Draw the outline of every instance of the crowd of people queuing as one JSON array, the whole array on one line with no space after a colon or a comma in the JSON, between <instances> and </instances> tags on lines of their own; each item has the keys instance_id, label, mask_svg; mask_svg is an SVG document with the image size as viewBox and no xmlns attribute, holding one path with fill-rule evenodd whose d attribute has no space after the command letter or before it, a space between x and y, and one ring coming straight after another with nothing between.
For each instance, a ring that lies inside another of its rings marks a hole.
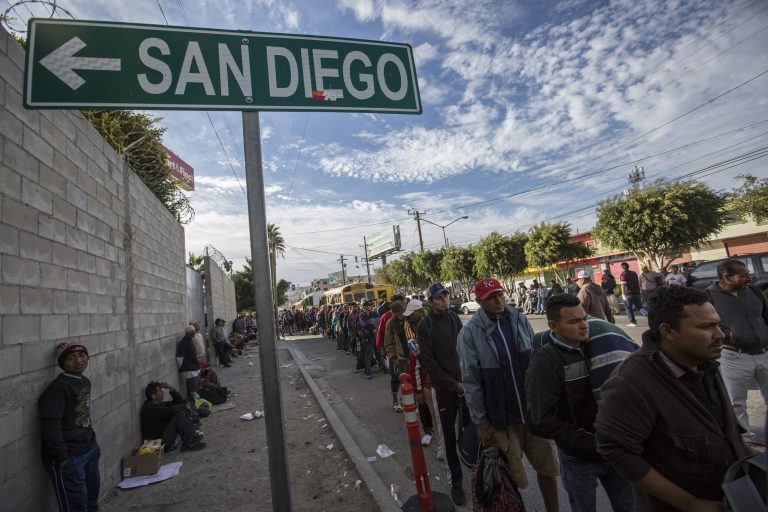
<instances>
[{"instance_id":1,"label":"crowd of people queuing","mask_svg":"<svg viewBox=\"0 0 768 512\"><path fill-rule=\"evenodd\" d=\"M685 286L685 277L674 271L664 277L645 268L640 276L625 265L618 281L606 271L599 286L584 269L561 285L516 286L517 307L507 302L505 288L494 278L480 279L472 289L480 308L465 324L451 309L448 291L439 282L428 287L426 303L396 295L388 302L322 306L305 312L286 310L279 315L282 333L318 333L335 340L337 349L355 357L355 370L372 380L375 370L388 374L393 412L402 412L399 375L406 372L414 386L424 447L436 442L438 459L444 460L454 503L465 504L463 468L457 449L457 433L473 425L484 451L497 453L517 489L529 486L522 457L530 461L547 512L559 511L558 476L574 512L597 511L596 487L600 482L614 511L724 511L722 485L729 468L762 445L752 430L745 401L750 384L756 381L764 400L768 401L768 304L762 291L751 284L746 265L737 260L725 260L718 268L718 280L704 291ZM90 417L90 382L84 375L90 359L85 345L72 340L56 346L56 361L63 371L39 397L43 461L53 483L62 510L97 510L100 481L98 470L100 452ZM257 334L252 317L237 316L228 337L219 318L205 341L198 322L191 322L176 348L176 361L186 397L166 382L149 381L140 415L142 437L162 440L167 449L195 450L205 447L200 427L200 398L226 399L226 392L208 363L209 347L225 368ZM623 298L630 326L635 324L635 311L649 318L640 347L616 323L608 292L618 288ZM544 312L548 329L536 334L526 314Z\"/></svg>"},{"instance_id":2,"label":"crowd of people queuing","mask_svg":"<svg viewBox=\"0 0 768 512\"><path fill-rule=\"evenodd\" d=\"M548 287L534 278L529 286L521 281L514 290L515 303L522 312L528 315L537 314L544 316L549 298L555 295L566 293L578 297L586 311L591 315L615 323L617 315L621 313L622 302L628 321L627 326L637 326L636 313L647 316L649 306L654 299L658 290L664 286L685 286L688 281L677 265L669 265L666 274L650 270L647 264L642 264L640 274L632 270L626 261L620 264L622 271L617 280L608 267L603 270L599 284L593 281L591 273L587 270L578 270L573 278L565 277L561 284L556 278Z\"/></svg>"},{"instance_id":3,"label":"crowd of people queuing","mask_svg":"<svg viewBox=\"0 0 768 512\"><path fill-rule=\"evenodd\" d=\"M376 368L391 375L392 410L401 413L398 374L408 373L415 384L425 447L436 437L439 459L444 460L454 503L465 504L463 468L457 450L457 434L468 425L475 425L482 447L502 452L510 476L519 489L529 485L522 458L530 461L547 512L559 510L558 476L574 512L597 511L597 482L603 487L613 511L724 511L722 485L728 468L763 445L750 427L745 398L750 383L757 380L764 400L768 401L768 306L761 291L752 285L745 265L737 260L727 260L718 269L719 280L704 291L685 286L685 277L674 268L666 277L643 266L639 275L624 262L619 279L604 271L599 285L585 269L563 283L520 285L514 288L515 305L508 303L504 287L495 278L480 279L472 289L480 308L465 325L450 308L449 293L439 282L428 287L426 303L394 295L389 303L325 306L303 314L305 333L317 325L319 333L336 340L337 349L356 356L356 370L371 379ZM620 310L611 297L622 296L629 326L636 326L636 313L649 317L640 346L614 322ZM526 315L545 313L548 329L535 333Z\"/></svg>"},{"instance_id":4,"label":"crowd of people queuing","mask_svg":"<svg viewBox=\"0 0 768 512\"><path fill-rule=\"evenodd\" d=\"M200 418L210 414L210 405L226 402L228 392L209 363L209 351L216 354L222 366L229 367L232 358L242 354L242 349L249 343L256 344L257 335L255 322L251 316L240 315L232 321L233 329L227 336L224 330L225 320L217 318L206 340L202 335L198 320L185 327L183 338L176 344L175 359L185 396L168 382L152 381L146 384L144 391L145 401L140 408L139 419L142 440L161 440L166 452L178 449L193 451L205 448L204 435L199 428L202 423ZM92 425L91 412L91 382L84 374L90 361L87 347L75 340L58 343L55 352L56 363L63 371L46 388L38 399L38 407L41 425L42 459L53 484L60 511L97 511L100 488L99 460L101 451Z\"/></svg>"}]
</instances>

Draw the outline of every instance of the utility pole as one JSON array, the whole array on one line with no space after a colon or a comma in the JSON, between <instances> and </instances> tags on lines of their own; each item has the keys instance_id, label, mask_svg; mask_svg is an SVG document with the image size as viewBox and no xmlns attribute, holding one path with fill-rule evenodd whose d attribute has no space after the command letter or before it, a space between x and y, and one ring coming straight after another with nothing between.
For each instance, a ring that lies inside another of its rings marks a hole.
<instances>
[{"instance_id":1,"label":"utility pole","mask_svg":"<svg viewBox=\"0 0 768 512\"><path fill-rule=\"evenodd\" d=\"M346 284L346 280L345 263L344 264L345 258L343 254L341 254L339 259L337 259L341 264L342 272L342 276L341 285L342 285Z\"/></svg>"},{"instance_id":2,"label":"utility pole","mask_svg":"<svg viewBox=\"0 0 768 512\"><path fill-rule=\"evenodd\" d=\"M365 260L367 275L367 280L370 285L371 282L370 269L368 256L367 241L365 235L364 238L364 242Z\"/></svg>"},{"instance_id":3,"label":"utility pole","mask_svg":"<svg viewBox=\"0 0 768 512\"><path fill-rule=\"evenodd\" d=\"M633 171L628 175L627 179L629 184L634 188L639 188L640 184L645 178L645 174L644 167L635 165Z\"/></svg>"},{"instance_id":4,"label":"utility pole","mask_svg":"<svg viewBox=\"0 0 768 512\"><path fill-rule=\"evenodd\" d=\"M408 213L409 215L413 215L417 223L420 247L420 252L424 253L424 247L421 229L421 225L420 223L421 219L420 215L425 215L426 212L419 212L418 209L412 211L409 208Z\"/></svg>"}]
</instances>

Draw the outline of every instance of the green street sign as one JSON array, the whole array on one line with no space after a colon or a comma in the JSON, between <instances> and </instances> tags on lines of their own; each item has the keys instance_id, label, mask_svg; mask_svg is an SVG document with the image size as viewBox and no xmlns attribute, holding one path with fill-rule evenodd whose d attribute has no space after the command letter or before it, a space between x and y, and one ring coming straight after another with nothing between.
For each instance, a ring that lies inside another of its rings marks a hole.
<instances>
[{"instance_id":1,"label":"green street sign","mask_svg":"<svg viewBox=\"0 0 768 512\"><path fill-rule=\"evenodd\" d=\"M420 114L422 110L411 45L377 41L311 36L216 30L195 28L103 22L30 19L23 102L27 108L57 109L141 109L299 111L353 111Z\"/></svg>"}]
</instances>

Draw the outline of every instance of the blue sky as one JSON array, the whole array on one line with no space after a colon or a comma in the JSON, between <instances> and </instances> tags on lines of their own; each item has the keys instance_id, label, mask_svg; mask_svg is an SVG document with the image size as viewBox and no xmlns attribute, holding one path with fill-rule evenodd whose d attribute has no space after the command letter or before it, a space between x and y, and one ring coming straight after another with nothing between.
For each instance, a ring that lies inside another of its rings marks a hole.
<instances>
[{"instance_id":1,"label":"blue sky","mask_svg":"<svg viewBox=\"0 0 768 512\"><path fill-rule=\"evenodd\" d=\"M738 174L768 175L765 159L751 153L768 146L768 73L768 20L768 4L764 0L640 1L574 1L342 0L338 1L66 0L57 2L77 19L165 24L161 8L170 25L351 37L412 44L424 110L422 116L338 113L265 113L261 115L268 219L281 227L289 250L278 264L278 276L300 284L339 270L338 254L363 256L363 236L371 236L392 224L400 224L403 250L419 249L416 226L407 209L426 211L426 219L444 225L462 215L470 216L446 229L451 244L468 245L494 230L509 234L543 220L570 222L575 229L588 230L594 222L594 206L600 199L621 191L636 160L649 177L675 178L689 174L719 189L733 188ZM241 119L238 112L156 112L164 118L165 144L195 168L197 189L189 196L197 216L186 228L187 249L199 253L211 243L238 266L250 252L246 208ZM422 224L426 248L442 246L441 229ZM13 11L23 22L31 13L25 7ZM42 6L31 5L31 12L43 16Z\"/></svg>"}]
</instances>

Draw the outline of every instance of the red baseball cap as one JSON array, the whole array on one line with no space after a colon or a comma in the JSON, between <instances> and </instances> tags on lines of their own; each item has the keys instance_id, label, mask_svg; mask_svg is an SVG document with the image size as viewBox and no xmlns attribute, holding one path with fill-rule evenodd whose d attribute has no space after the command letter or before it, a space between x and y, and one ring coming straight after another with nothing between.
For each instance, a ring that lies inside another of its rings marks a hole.
<instances>
[{"instance_id":1,"label":"red baseball cap","mask_svg":"<svg viewBox=\"0 0 768 512\"><path fill-rule=\"evenodd\" d=\"M478 280L473 290L477 299L484 300L496 292L503 292L505 291L501 284L496 279L489 277Z\"/></svg>"}]
</instances>

